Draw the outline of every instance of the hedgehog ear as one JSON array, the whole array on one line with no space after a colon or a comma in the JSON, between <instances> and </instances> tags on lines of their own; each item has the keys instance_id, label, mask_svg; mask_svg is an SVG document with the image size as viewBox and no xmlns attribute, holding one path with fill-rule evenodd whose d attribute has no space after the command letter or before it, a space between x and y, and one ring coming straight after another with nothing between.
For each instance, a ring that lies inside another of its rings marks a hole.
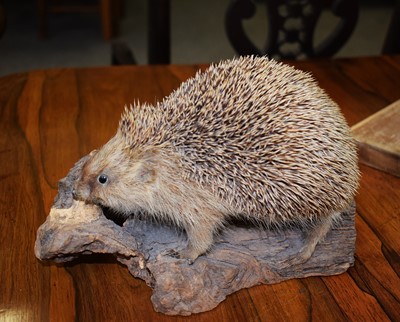
<instances>
[{"instance_id":1,"label":"hedgehog ear","mask_svg":"<svg viewBox=\"0 0 400 322\"><path fill-rule=\"evenodd\" d=\"M138 179L139 181L148 183L154 181L156 176L157 152L154 150L146 150L141 156L141 163L137 173Z\"/></svg>"},{"instance_id":2,"label":"hedgehog ear","mask_svg":"<svg viewBox=\"0 0 400 322\"><path fill-rule=\"evenodd\" d=\"M150 183L154 181L155 181L156 173L156 172L152 165L146 164L147 163L142 163L139 168L137 173L137 177L140 182L146 183Z\"/></svg>"}]
</instances>

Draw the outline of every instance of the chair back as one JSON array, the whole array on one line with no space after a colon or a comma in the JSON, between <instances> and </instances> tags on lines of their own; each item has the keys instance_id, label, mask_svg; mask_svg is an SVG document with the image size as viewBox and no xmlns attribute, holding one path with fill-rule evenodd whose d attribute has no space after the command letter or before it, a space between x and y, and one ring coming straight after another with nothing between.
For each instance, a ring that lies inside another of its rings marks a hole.
<instances>
[{"instance_id":1,"label":"chair back","mask_svg":"<svg viewBox=\"0 0 400 322\"><path fill-rule=\"evenodd\" d=\"M225 27L228 39L237 53L241 55L268 55L273 58L280 59L297 59L317 57L330 57L340 50L352 34L357 22L359 9L357 0L264 0L267 12L268 22L268 30L265 48L259 49L248 37L243 26L243 19L250 19L256 13L256 6L252 0L231 0L225 18ZM318 45L314 45L314 35L318 21L323 11L328 9L339 18L339 22L333 31Z\"/></svg>"}]
</instances>

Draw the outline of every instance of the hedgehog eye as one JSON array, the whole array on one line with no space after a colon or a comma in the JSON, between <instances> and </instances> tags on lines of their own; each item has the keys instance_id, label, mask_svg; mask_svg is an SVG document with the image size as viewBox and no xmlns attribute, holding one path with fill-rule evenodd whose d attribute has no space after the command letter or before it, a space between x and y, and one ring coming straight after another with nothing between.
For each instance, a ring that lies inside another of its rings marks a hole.
<instances>
[{"instance_id":1,"label":"hedgehog eye","mask_svg":"<svg viewBox=\"0 0 400 322\"><path fill-rule=\"evenodd\" d=\"M100 174L98 177L98 182L101 184L105 184L108 180L108 179L107 175L103 174Z\"/></svg>"}]
</instances>

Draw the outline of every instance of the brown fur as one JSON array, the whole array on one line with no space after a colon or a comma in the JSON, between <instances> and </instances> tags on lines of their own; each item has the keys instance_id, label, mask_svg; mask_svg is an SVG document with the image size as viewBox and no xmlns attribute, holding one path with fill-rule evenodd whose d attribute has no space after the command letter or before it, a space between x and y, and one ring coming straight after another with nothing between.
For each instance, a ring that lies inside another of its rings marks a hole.
<instances>
[{"instance_id":1,"label":"brown fur","mask_svg":"<svg viewBox=\"0 0 400 322\"><path fill-rule=\"evenodd\" d=\"M116 135L87 161L75 190L77 198L107 206L127 215L142 210L154 217L167 219L184 228L188 235L188 247L180 254L193 260L211 248L214 233L232 216L243 217L269 225L280 226L292 223L308 226L308 235L304 248L293 263L307 260L312 254L317 243L327 234L334 218L352 202L358 185L358 174L356 147L346 123L338 107L308 74L266 58L243 57L218 64L188 80L163 101L154 105L138 104L123 113ZM108 175L105 185L97 182L100 174Z\"/></svg>"}]
</instances>

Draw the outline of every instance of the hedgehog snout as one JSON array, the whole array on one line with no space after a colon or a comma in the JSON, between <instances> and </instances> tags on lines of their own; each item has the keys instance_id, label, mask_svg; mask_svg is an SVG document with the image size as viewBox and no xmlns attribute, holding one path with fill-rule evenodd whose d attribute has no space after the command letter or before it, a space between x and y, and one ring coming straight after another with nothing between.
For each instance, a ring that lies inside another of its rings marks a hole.
<instances>
[{"instance_id":1,"label":"hedgehog snout","mask_svg":"<svg viewBox=\"0 0 400 322\"><path fill-rule=\"evenodd\" d=\"M82 184L82 183L79 182L75 184L72 190L72 195L75 200L87 201L89 199L90 195L90 189L89 187Z\"/></svg>"},{"instance_id":2,"label":"hedgehog snout","mask_svg":"<svg viewBox=\"0 0 400 322\"><path fill-rule=\"evenodd\" d=\"M78 198L77 193L75 187L73 187L72 191L72 195L74 199L77 199Z\"/></svg>"}]
</instances>

